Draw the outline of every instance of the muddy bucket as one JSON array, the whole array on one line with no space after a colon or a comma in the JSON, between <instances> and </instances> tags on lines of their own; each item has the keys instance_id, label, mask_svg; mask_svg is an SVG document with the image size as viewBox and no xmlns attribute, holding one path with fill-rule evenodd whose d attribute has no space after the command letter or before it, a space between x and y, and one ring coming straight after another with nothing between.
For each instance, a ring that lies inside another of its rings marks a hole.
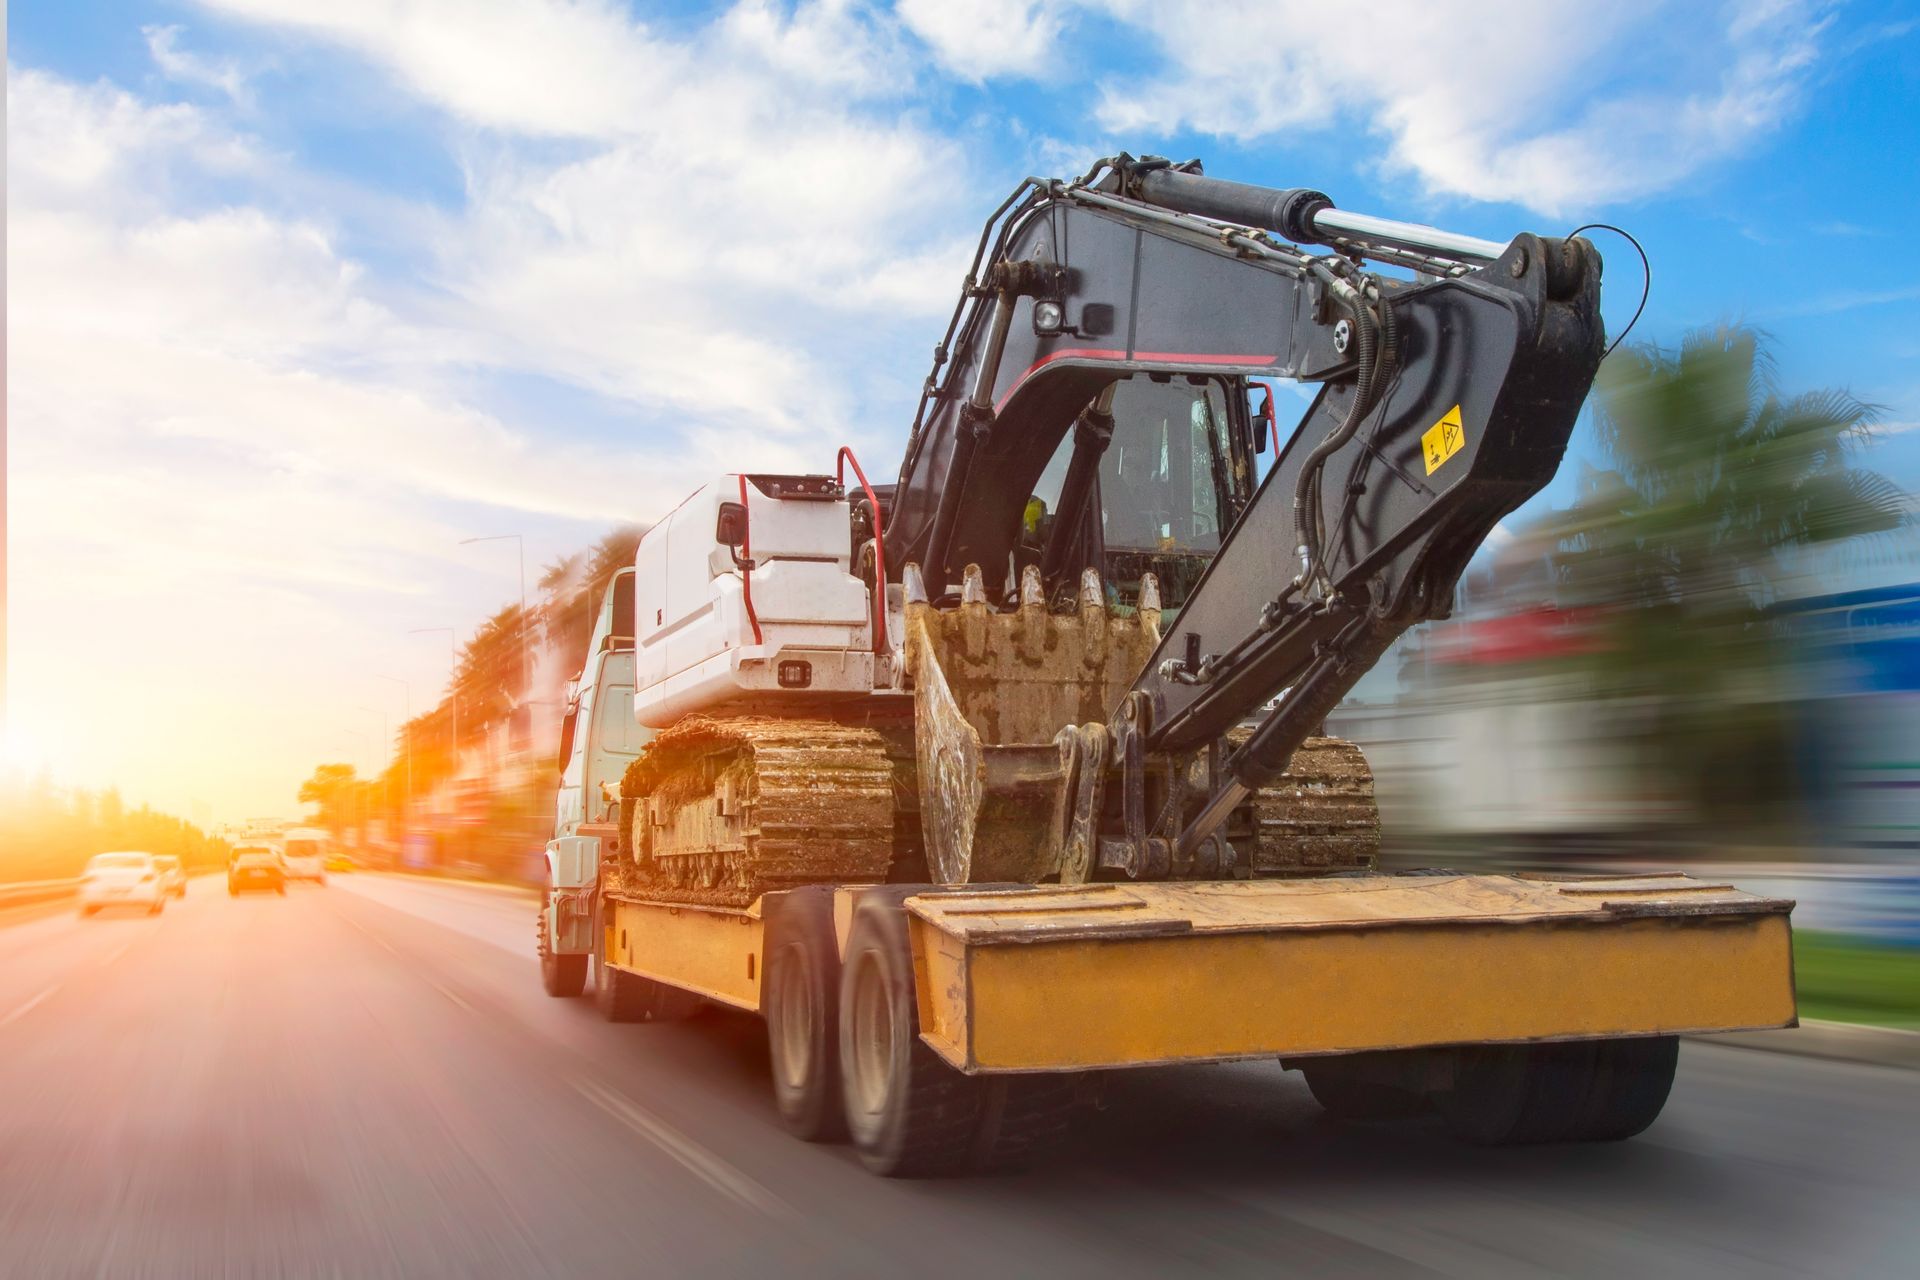
<instances>
[{"instance_id":1,"label":"muddy bucket","mask_svg":"<svg viewBox=\"0 0 1920 1280\"><path fill-rule=\"evenodd\" d=\"M1158 644L1160 613L1157 585L1149 574L1143 581L1138 609L1109 608L1100 574L1090 569L1082 577L1076 611L1060 615L1048 610L1038 569L1024 571L1017 608L1002 612L989 606L978 566L967 567L959 608L941 611L929 604L916 567L909 565L906 586L906 653L915 689L915 734L922 823L930 871L939 883L1040 882L1061 875L1063 859L1084 870L1087 849L1069 850L1076 795L1097 795L1099 789L1080 786L1080 772L1105 768L1105 723Z\"/></svg>"}]
</instances>

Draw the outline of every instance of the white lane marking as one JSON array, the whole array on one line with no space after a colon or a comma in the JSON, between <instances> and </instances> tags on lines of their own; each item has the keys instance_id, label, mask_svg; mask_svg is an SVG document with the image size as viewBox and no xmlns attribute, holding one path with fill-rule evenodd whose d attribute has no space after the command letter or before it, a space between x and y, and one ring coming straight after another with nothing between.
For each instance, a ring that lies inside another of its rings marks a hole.
<instances>
[{"instance_id":1,"label":"white lane marking","mask_svg":"<svg viewBox=\"0 0 1920 1280\"><path fill-rule=\"evenodd\" d=\"M57 991L60 984L54 983L0 1018L0 1027L4 1027L26 1014Z\"/></svg>"},{"instance_id":2,"label":"white lane marking","mask_svg":"<svg viewBox=\"0 0 1920 1280\"><path fill-rule=\"evenodd\" d=\"M744 1206L775 1218L798 1222L800 1216L794 1208L739 1169L666 1124L629 1099L591 1080L574 1079L575 1090L649 1141L715 1189Z\"/></svg>"},{"instance_id":3,"label":"white lane marking","mask_svg":"<svg viewBox=\"0 0 1920 1280\"><path fill-rule=\"evenodd\" d=\"M468 1012L474 1012L473 1007L456 993L433 979L427 979L428 983L437 991L457 1006Z\"/></svg>"}]
</instances>

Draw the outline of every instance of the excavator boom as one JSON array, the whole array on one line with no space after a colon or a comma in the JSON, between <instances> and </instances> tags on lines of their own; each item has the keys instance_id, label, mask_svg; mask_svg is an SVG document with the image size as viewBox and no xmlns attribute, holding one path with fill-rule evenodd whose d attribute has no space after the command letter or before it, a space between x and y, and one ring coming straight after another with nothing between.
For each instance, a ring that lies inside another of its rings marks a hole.
<instances>
[{"instance_id":1,"label":"excavator boom","mask_svg":"<svg viewBox=\"0 0 1920 1280\"><path fill-rule=\"evenodd\" d=\"M1190 851L1255 789L1277 777L1335 704L1408 626L1448 613L1456 581L1494 524L1552 478L1603 353L1599 257L1587 241L1519 235L1507 245L1344 212L1316 190L1266 190L1123 155L1074 183L1030 182L985 233L950 361L940 348L907 454L887 535L889 560L921 564L934 599L950 597L966 565L1003 566L1015 552L1027 497L1069 427L1094 453L1105 446L1097 427L1115 381L1136 375L1292 379L1321 389L1119 706L1111 708L1118 737L1138 736L1148 753L1186 757L1210 748L1263 707L1262 719L1207 780L1211 798L1195 812L1163 805L1175 829L1156 833ZM1048 547L1046 595L1089 565ZM1413 271L1411 280L1368 269L1367 262ZM1054 522L1057 542L1071 537L1071 519Z\"/></svg>"}]
</instances>

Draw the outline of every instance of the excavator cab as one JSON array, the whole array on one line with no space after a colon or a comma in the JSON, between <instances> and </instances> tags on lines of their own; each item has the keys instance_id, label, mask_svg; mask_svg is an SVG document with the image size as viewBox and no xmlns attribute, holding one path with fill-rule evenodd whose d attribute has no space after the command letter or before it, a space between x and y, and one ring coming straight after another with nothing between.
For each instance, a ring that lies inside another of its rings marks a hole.
<instances>
[{"instance_id":1,"label":"excavator cab","mask_svg":"<svg viewBox=\"0 0 1920 1280\"><path fill-rule=\"evenodd\" d=\"M1253 489L1253 442L1243 379L1141 374L1116 381L1110 389L1111 435L1072 430L1063 438L1032 488L1016 558L1017 569L1039 565L1049 599L1059 604L1071 598L1086 568L1098 571L1111 604L1134 603L1146 574L1156 577L1163 609L1177 610L1251 498ZM1075 510L1063 510L1062 499L1078 453L1093 453L1090 499Z\"/></svg>"}]
</instances>

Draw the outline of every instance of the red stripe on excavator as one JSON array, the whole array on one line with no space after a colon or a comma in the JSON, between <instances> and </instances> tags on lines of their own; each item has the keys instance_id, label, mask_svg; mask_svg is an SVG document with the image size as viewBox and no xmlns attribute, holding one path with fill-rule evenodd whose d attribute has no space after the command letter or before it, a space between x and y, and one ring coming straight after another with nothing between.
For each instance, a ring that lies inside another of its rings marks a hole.
<instances>
[{"instance_id":1,"label":"red stripe on excavator","mask_svg":"<svg viewBox=\"0 0 1920 1280\"><path fill-rule=\"evenodd\" d=\"M1123 360L1127 358L1127 352L1122 349L1103 349L1065 348L1053 352L1037 360L1024 371L1005 395L995 404L995 413L999 412L1024 383L1037 371L1054 362L1066 359Z\"/></svg>"},{"instance_id":2,"label":"red stripe on excavator","mask_svg":"<svg viewBox=\"0 0 1920 1280\"><path fill-rule=\"evenodd\" d=\"M1137 351L1131 354L1119 349L1066 348L1055 351L1037 360L1024 371L1009 390L995 405L995 413L999 412L1032 375L1049 364L1065 359L1124 360L1230 366L1235 365L1270 365L1278 362L1279 356L1270 354L1233 354Z\"/></svg>"}]
</instances>

